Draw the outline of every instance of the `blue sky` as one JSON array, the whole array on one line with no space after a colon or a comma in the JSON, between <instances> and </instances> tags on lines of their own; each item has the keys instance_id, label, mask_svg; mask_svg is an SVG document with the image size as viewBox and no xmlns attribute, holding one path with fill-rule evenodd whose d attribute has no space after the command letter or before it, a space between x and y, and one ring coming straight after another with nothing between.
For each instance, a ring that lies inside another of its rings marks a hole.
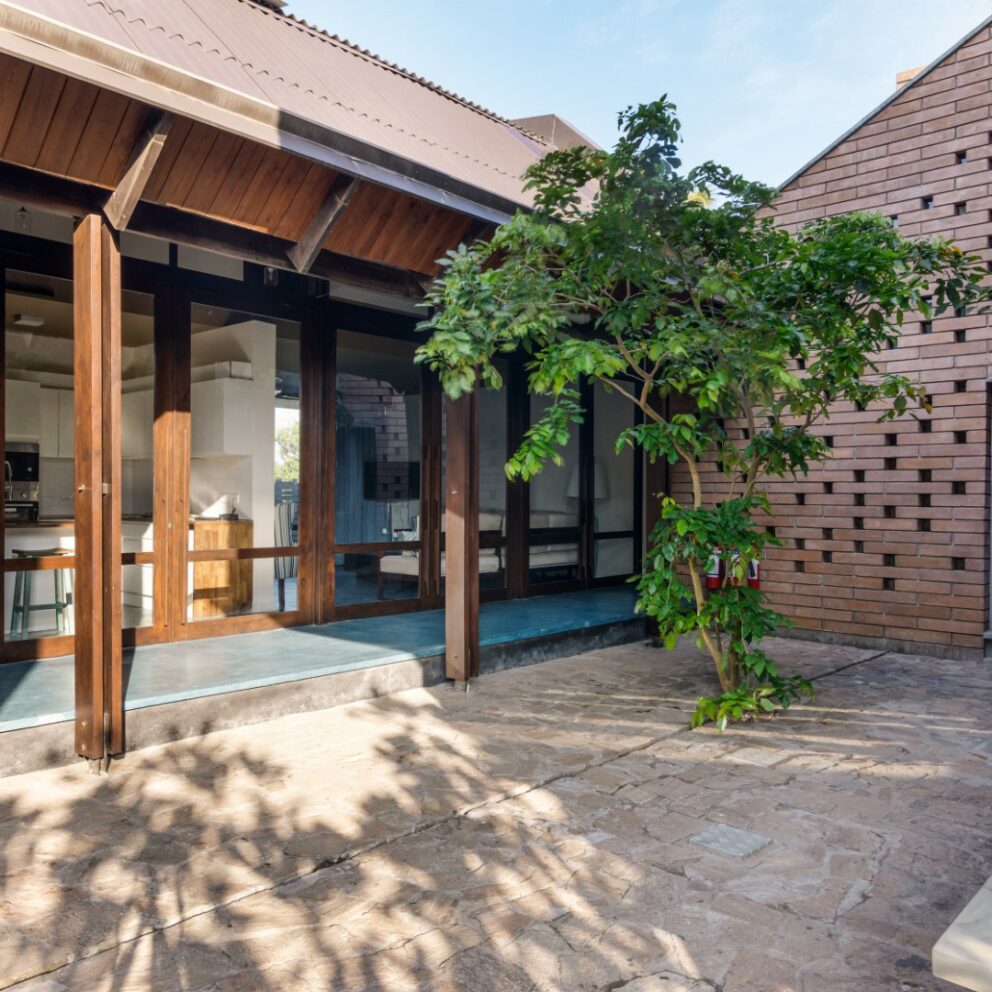
<instances>
[{"instance_id":1,"label":"blue sky","mask_svg":"<svg viewBox=\"0 0 992 992\"><path fill-rule=\"evenodd\" d=\"M712 158L771 185L781 182L891 93L897 71L930 62L992 12L992 0L605 0L495 0L489 4L449 0L289 0L288 10L510 118L555 111L603 146L613 143L618 109L668 93L678 106L685 133L683 157L688 165Z\"/></svg>"}]
</instances>

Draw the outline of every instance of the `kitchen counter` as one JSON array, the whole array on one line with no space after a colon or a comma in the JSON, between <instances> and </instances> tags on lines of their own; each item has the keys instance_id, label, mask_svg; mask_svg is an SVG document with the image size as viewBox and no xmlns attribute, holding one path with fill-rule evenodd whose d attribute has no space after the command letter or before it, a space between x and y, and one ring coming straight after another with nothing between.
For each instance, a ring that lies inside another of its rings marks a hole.
<instances>
[{"instance_id":1,"label":"kitchen counter","mask_svg":"<svg viewBox=\"0 0 992 992\"><path fill-rule=\"evenodd\" d=\"M40 518L34 521L5 521L5 530L20 530L66 528L73 528L75 524L74 518ZM133 515L123 515L121 523L130 523L151 524L153 519L149 516Z\"/></svg>"},{"instance_id":2,"label":"kitchen counter","mask_svg":"<svg viewBox=\"0 0 992 992\"><path fill-rule=\"evenodd\" d=\"M33 521L5 521L4 527L6 531L15 530L27 530L65 528L74 528L75 522L73 518L43 518Z\"/></svg>"}]
</instances>

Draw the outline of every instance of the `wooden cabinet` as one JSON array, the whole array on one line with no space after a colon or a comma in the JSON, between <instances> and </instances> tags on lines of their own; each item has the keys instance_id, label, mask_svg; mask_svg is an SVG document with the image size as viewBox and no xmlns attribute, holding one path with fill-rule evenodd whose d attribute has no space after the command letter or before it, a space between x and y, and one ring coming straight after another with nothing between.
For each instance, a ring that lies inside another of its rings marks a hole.
<instances>
[{"instance_id":1,"label":"wooden cabinet","mask_svg":"<svg viewBox=\"0 0 992 992\"><path fill-rule=\"evenodd\" d=\"M250 611L253 598L253 562L249 560L194 561L193 568L193 589L192 618L196 620L237 615ZM249 520L228 521L199 519L192 522L193 550L240 548L251 548L253 540L253 523Z\"/></svg>"},{"instance_id":2,"label":"wooden cabinet","mask_svg":"<svg viewBox=\"0 0 992 992\"><path fill-rule=\"evenodd\" d=\"M10 379L5 379L5 431L7 440L31 442L39 442L41 431L41 389L39 383Z\"/></svg>"}]
</instances>

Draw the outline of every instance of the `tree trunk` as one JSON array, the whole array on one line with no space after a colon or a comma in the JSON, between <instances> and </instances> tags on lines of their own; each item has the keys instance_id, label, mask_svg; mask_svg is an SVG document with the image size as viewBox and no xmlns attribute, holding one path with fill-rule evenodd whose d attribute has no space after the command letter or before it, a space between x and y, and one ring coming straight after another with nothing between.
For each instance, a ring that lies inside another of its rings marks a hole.
<instances>
[{"instance_id":1,"label":"tree trunk","mask_svg":"<svg viewBox=\"0 0 992 992\"><path fill-rule=\"evenodd\" d=\"M738 656L735 651L731 650L727 653L725 665L722 670L718 668L718 676L722 692L729 692L738 689L742 683L741 672L741 668Z\"/></svg>"}]
</instances>

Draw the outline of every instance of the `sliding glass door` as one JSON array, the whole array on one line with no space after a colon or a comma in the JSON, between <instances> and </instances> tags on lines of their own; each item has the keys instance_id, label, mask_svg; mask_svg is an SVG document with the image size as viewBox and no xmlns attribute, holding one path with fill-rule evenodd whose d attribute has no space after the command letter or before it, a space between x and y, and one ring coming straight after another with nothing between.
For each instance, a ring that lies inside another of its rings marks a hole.
<instances>
[{"instance_id":1,"label":"sliding glass door","mask_svg":"<svg viewBox=\"0 0 992 992\"><path fill-rule=\"evenodd\" d=\"M425 372L414 362L415 342L340 329L336 332L336 374L334 404L334 613L343 616L378 603L377 612L387 612L401 605L408 609L428 599L425 539L433 525L428 500L424 498L425 427L435 427L425 419Z\"/></svg>"}]
</instances>

